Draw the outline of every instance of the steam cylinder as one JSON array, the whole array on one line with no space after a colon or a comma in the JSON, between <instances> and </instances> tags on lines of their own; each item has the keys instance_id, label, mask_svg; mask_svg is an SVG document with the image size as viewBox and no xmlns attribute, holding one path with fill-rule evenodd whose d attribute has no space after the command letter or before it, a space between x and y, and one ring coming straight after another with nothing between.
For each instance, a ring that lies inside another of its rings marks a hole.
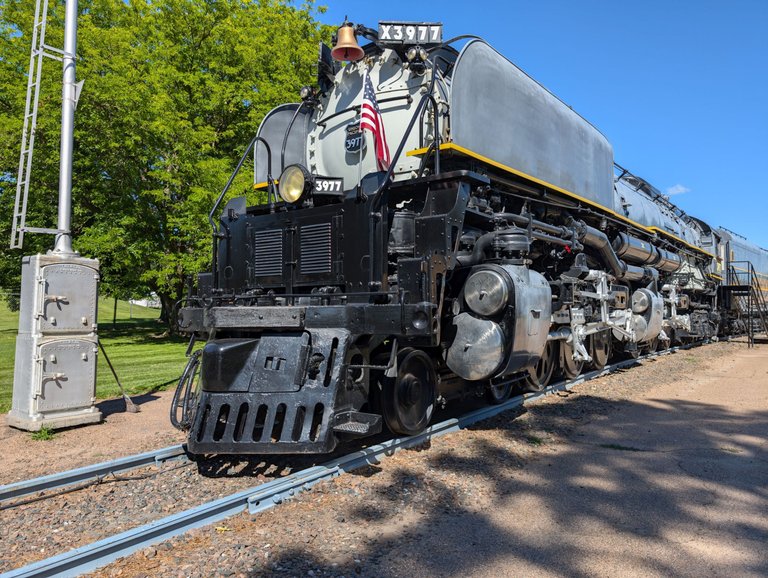
<instances>
[{"instance_id":1,"label":"steam cylinder","mask_svg":"<svg viewBox=\"0 0 768 578\"><path fill-rule=\"evenodd\" d=\"M446 362L449 368L462 378L470 380L480 380L521 371L533 365L539 360L547 341L551 314L551 289L545 278L539 273L519 265L484 264L474 268L466 282L463 291L465 310L455 317L456 336L446 353Z\"/></svg>"}]
</instances>

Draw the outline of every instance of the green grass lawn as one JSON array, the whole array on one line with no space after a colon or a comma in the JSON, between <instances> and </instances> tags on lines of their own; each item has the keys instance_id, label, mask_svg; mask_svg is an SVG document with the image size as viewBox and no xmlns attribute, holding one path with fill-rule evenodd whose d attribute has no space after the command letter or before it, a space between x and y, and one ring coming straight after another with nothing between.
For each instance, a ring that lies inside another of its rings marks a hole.
<instances>
[{"instance_id":1,"label":"green grass lawn","mask_svg":"<svg viewBox=\"0 0 768 578\"><path fill-rule=\"evenodd\" d=\"M177 380L186 362L185 354L187 339L164 336L166 326L158 321L159 310L145 308L118 301L117 322L113 325L113 315L114 299L105 298L99 300L99 333L101 341L127 393L134 394L167 388ZM18 325L18 313L9 311L5 303L0 301L0 414L10 410L13 385L15 342ZM99 399L119 396L119 389L100 351L98 358L96 395Z\"/></svg>"}]
</instances>

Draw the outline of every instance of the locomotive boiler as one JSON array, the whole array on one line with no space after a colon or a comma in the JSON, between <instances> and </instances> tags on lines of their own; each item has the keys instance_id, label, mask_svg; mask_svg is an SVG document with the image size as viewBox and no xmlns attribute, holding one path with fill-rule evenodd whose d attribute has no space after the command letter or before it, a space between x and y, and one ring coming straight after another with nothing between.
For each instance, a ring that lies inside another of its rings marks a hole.
<instances>
[{"instance_id":1,"label":"locomotive boiler","mask_svg":"<svg viewBox=\"0 0 768 578\"><path fill-rule=\"evenodd\" d=\"M341 439L371 435L385 427L397 434L414 434L426 428L436 407L470 396L485 396L492 404L504 401L514 388L540 390L559 372L572 379L584 370L604 367L612 355L636 356L641 351L714 336L721 323L717 306L717 238L707 225L682 213L647 182L615 164L609 140L563 102L480 39L444 41L440 24L383 22L375 29L345 23L338 31L333 49L320 45L317 86L301 89L301 102L277 107L265 118L253 143L256 187L266 188L266 202L254 207L223 192L211 214L214 237L213 265L180 310L180 328L206 342L191 358L174 401L175 423L189 430L189 449L194 453L329 453Z\"/></svg>"}]
</instances>

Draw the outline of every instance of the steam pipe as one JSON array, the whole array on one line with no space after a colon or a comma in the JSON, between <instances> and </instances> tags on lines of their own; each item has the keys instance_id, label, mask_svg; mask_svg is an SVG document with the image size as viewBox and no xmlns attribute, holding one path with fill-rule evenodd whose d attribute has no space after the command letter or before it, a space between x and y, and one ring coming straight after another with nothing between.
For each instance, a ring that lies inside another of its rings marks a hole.
<instances>
[{"instance_id":1,"label":"steam pipe","mask_svg":"<svg viewBox=\"0 0 768 578\"><path fill-rule=\"evenodd\" d=\"M602 231L582 223L580 234L580 239L587 245L598 251L603 261L616 278L623 278L628 269L627 263L618 258L608 238Z\"/></svg>"},{"instance_id":2,"label":"steam pipe","mask_svg":"<svg viewBox=\"0 0 768 578\"><path fill-rule=\"evenodd\" d=\"M655 247L650 242L641 240L622 232L621 231L613 241L612 245L618 256L626 262L633 263L639 265L648 265L658 270L668 272L676 272L681 266L681 260L678 255L667 250Z\"/></svg>"},{"instance_id":3,"label":"steam pipe","mask_svg":"<svg viewBox=\"0 0 768 578\"><path fill-rule=\"evenodd\" d=\"M577 250L581 250L583 247L580 243L576 241L555 236L534 230L531 233L532 238L553 244L565 247L570 247Z\"/></svg>"},{"instance_id":4,"label":"steam pipe","mask_svg":"<svg viewBox=\"0 0 768 578\"><path fill-rule=\"evenodd\" d=\"M513 228L499 229L483 234L477 239L470 255L461 255L456 257L458 263L462 266L471 266L480 262L485 256L488 249L499 235L510 233L519 233L524 232L515 227ZM564 239L536 231L531 231L532 238L563 246L573 247L578 249L580 246L578 242Z\"/></svg>"},{"instance_id":5,"label":"steam pipe","mask_svg":"<svg viewBox=\"0 0 768 578\"><path fill-rule=\"evenodd\" d=\"M531 238L564 247L570 247L576 250L580 250L584 247L576 240L574 231L567 227L552 225L533 219L531 214L498 213L486 216L490 219L506 220L516 225L531 227L530 234ZM481 246L478 250L478 245L485 235L482 235L476 243L471 256L461 256L456 258L461 265L474 265L482 258L488 246ZM498 234L507 232L518 231L517 229L502 229L487 234ZM487 215L479 215L484 217Z\"/></svg>"},{"instance_id":6,"label":"steam pipe","mask_svg":"<svg viewBox=\"0 0 768 578\"><path fill-rule=\"evenodd\" d=\"M477 239L474 245L472 254L469 256L457 256L456 259L461 266L470 266L480 262L488 248L490 247L494 240L500 233L518 231L518 229L502 229L489 232L482 235Z\"/></svg>"},{"instance_id":7,"label":"steam pipe","mask_svg":"<svg viewBox=\"0 0 768 578\"><path fill-rule=\"evenodd\" d=\"M534 219L531 214L500 213L494 215L494 218L504 219L518 225L527 227L529 223L534 227L540 230L550 234L562 237L566 237L573 236L573 232L570 228L553 225Z\"/></svg>"},{"instance_id":8,"label":"steam pipe","mask_svg":"<svg viewBox=\"0 0 768 578\"><path fill-rule=\"evenodd\" d=\"M579 238L585 245L589 246L598 251L603 261L616 278L632 281L640 281L644 279L652 280L658 278L658 272L653 269L640 267L632 265L628 265L617 256L607 236L601 231L585 224L585 223L572 220L571 224L577 226L579 230Z\"/></svg>"}]
</instances>

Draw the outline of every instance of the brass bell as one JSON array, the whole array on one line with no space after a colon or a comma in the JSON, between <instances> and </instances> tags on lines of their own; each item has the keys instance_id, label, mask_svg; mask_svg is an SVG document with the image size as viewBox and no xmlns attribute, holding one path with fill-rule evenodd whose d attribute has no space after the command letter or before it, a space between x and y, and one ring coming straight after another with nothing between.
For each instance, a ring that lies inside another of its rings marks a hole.
<instances>
[{"instance_id":1,"label":"brass bell","mask_svg":"<svg viewBox=\"0 0 768 578\"><path fill-rule=\"evenodd\" d=\"M337 40L336 44L332 50L331 54L334 59L338 61L349 61L354 62L363 58L364 52L357 42L354 28L352 23L346 22L337 30Z\"/></svg>"}]
</instances>

